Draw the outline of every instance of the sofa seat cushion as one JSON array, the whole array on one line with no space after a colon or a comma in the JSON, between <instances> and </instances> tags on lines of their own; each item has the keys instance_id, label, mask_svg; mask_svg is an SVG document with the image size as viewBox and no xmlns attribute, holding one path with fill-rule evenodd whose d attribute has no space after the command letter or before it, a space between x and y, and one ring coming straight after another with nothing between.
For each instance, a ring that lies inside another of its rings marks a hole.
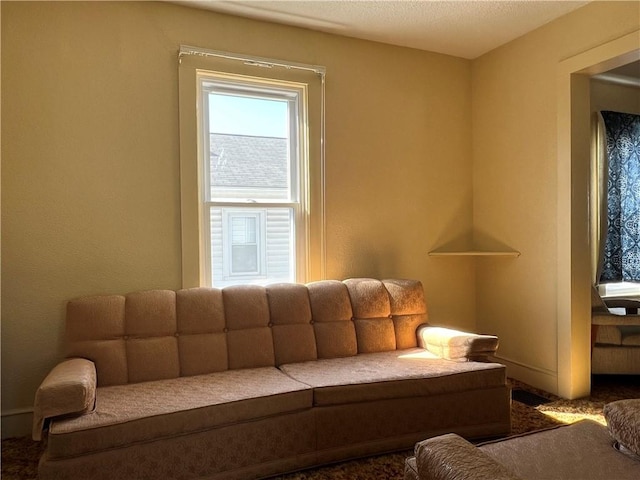
<instances>
[{"instance_id":1,"label":"sofa seat cushion","mask_svg":"<svg viewBox=\"0 0 640 480\"><path fill-rule=\"evenodd\" d=\"M618 326L612 325L600 325L598 328L596 338L596 343L600 344L611 345L621 345L622 341L622 335L620 330Z\"/></svg>"},{"instance_id":2,"label":"sofa seat cushion","mask_svg":"<svg viewBox=\"0 0 640 480\"><path fill-rule=\"evenodd\" d=\"M481 450L495 459L521 478L529 479L562 480L595 480L605 479L628 480L640 478L640 462L630 456L622 454L612 446L614 442L605 426L590 420L582 420L570 425L565 425L535 432L531 432L501 440L486 443L479 446Z\"/></svg>"},{"instance_id":3,"label":"sofa seat cushion","mask_svg":"<svg viewBox=\"0 0 640 480\"><path fill-rule=\"evenodd\" d=\"M204 375L98 388L96 394L96 407L94 412L77 417L56 420L50 425L49 438L49 454L51 458L73 456L128 445L132 443L173 436L264 417L307 409L312 406L312 391L309 387L290 378L274 367L231 370Z\"/></svg>"},{"instance_id":4,"label":"sofa seat cushion","mask_svg":"<svg viewBox=\"0 0 640 480\"><path fill-rule=\"evenodd\" d=\"M622 338L622 342L621 342L623 346L631 346L636 347L640 346L640 326L621 326L620 329Z\"/></svg>"},{"instance_id":5,"label":"sofa seat cushion","mask_svg":"<svg viewBox=\"0 0 640 480\"><path fill-rule=\"evenodd\" d=\"M364 354L349 357L328 359L284 365L279 368L296 380L314 388L314 405L322 406L396 398L435 395L452 392L504 386L506 379L505 366L494 363L468 362L464 363L442 359L421 348L413 348L402 350Z\"/></svg>"}]
</instances>

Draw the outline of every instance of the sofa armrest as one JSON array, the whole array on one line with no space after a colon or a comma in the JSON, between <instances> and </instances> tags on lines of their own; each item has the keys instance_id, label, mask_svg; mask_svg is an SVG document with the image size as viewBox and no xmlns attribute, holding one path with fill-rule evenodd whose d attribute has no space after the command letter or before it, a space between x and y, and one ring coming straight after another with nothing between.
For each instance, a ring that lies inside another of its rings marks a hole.
<instances>
[{"instance_id":1,"label":"sofa armrest","mask_svg":"<svg viewBox=\"0 0 640 480\"><path fill-rule=\"evenodd\" d=\"M447 328L431 326L425 324L417 328L418 341L418 345L432 353L446 359L462 361L487 361L489 355L493 355L496 351L498 347L498 337L491 335L483 335L464 332Z\"/></svg>"},{"instance_id":2,"label":"sofa armrest","mask_svg":"<svg viewBox=\"0 0 640 480\"><path fill-rule=\"evenodd\" d=\"M604 416L606 420L610 435L614 438L622 450L632 455L640 460L640 399L626 399L612 402L605 405L603 409Z\"/></svg>"},{"instance_id":3,"label":"sofa armrest","mask_svg":"<svg viewBox=\"0 0 640 480\"><path fill-rule=\"evenodd\" d=\"M418 443L415 448L417 468L420 478L435 480L520 480L517 476L497 461L461 437L455 434L448 434L428 439Z\"/></svg>"},{"instance_id":4,"label":"sofa armrest","mask_svg":"<svg viewBox=\"0 0 640 480\"><path fill-rule=\"evenodd\" d=\"M72 358L64 361L55 366L41 384L35 394L33 426L32 434L33 440L41 440L45 419L62 415L87 412L94 409L96 394L96 370L93 361L81 358Z\"/></svg>"}]
</instances>

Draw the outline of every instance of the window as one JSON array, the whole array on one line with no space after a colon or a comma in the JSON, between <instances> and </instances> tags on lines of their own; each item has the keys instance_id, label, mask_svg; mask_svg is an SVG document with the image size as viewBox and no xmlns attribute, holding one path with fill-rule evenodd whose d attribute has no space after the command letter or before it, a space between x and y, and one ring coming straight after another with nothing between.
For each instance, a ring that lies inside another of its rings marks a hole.
<instances>
[{"instance_id":1,"label":"window","mask_svg":"<svg viewBox=\"0 0 640 480\"><path fill-rule=\"evenodd\" d=\"M306 98L306 85L293 82L203 71L197 73L200 107L198 111L198 123L203 144L200 150L204 179L202 241L211 258L204 267L206 276L213 285L222 286L239 283L293 282L298 278L305 278L306 213L308 154L305 127L307 123Z\"/></svg>"},{"instance_id":2,"label":"window","mask_svg":"<svg viewBox=\"0 0 640 480\"><path fill-rule=\"evenodd\" d=\"M638 132L640 132L640 115L608 111L600 111L597 116L594 147L592 159L591 212L591 236L592 260L595 284L599 286L600 294L605 297L626 296L634 296L640 294L640 242L640 200L637 193L640 189L640 156L631 146L638 143Z\"/></svg>"},{"instance_id":3,"label":"window","mask_svg":"<svg viewBox=\"0 0 640 480\"><path fill-rule=\"evenodd\" d=\"M322 77L315 71L292 74L289 68L272 71L274 64L262 69L253 61L239 63L236 58L214 52L212 58L181 56L180 73L182 231L183 247L183 286L223 286L248 283L303 282L323 278L324 252L323 218L322 119Z\"/></svg>"},{"instance_id":4,"label":"window","mask_svg":"<svg viewBox=\"0 0 640 480\"><path fill-rule=\"evenodd\" d=\"M243 277L250 278L264 278L266 271L265 239L262 233L262 225L264 212L237 211L235 212L226 212L225 219L223 226L220 230L227 233L226 240L227 249L222 256L224 263L217 264L219 268L224 267L223 277L225 281ZM214 262L213 268L217 267Z\"/></svg>"}]
</instances>

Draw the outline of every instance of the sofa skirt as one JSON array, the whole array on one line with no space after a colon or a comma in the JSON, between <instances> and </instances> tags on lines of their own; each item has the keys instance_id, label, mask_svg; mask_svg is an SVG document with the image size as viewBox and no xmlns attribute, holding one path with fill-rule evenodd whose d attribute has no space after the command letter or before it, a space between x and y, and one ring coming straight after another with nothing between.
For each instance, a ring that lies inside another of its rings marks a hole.
<instances>
[{"instance_id":1,"label":"sofa skirt","mask_svg":"<svg viewBox=\"0 0 640 480\"><path fill-rule=\"evenodd\" d=\"M412 448L417 441L448 432L455 432L467 438L489 438L508 434L510 430L510 393L507 386L436 395L319 407L172 437L168 437L75 457L52 459L45 454L40 461L39 480L67 479L102 480L117 478L126 480L200 478L213 480L242 479L256 479L355 458Z\"/></svg>"},{"instance_id":2,"label":"sofa skirt","mask_svg":"<svg viewBox=\"0 0 640 480\"><path fill-rule=\"evenodd\" d=\"M74 479L93 480L176 479L187 478L220 479L239 479L260 478L284 471L295 470L315 464L315 418L311 409L298 412L256 420L173 437L169 437L75 457L51 459L45 453L39 464L39 480L59 480Z\"/></svg>"}]
</instances>

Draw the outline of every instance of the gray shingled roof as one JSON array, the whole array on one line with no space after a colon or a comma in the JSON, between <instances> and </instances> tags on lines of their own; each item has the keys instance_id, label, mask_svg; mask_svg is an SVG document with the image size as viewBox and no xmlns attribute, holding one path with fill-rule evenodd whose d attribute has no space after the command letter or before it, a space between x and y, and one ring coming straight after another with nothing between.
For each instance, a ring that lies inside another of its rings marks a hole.
<instances>
[{"instance_id":1,"label":"gray shingled roof","mask_svg":"<svg viewBox=\"0 0 640 480\"><path fill-rule=\"evenodd\" d=\"M263 188L287 188L288 182L288 170L287 139L283 138L219 134L211 133L210 138L211 178L213 187L228 187L245 186Z\"/></svg>"}]
</instances>

